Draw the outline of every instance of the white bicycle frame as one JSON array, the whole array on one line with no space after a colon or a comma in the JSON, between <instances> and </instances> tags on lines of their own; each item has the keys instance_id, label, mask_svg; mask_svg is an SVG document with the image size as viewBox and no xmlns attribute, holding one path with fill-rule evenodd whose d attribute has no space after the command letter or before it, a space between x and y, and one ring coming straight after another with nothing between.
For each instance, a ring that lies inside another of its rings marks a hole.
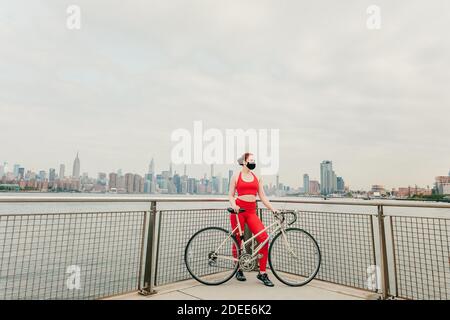
<instances>
[{"instance_id":1,"label":"white bicycle frame","mask_svg":"<svg viewBox=\"0 0 450 320\"><path fill-rule=\"evenodd\" d=\"M286 221L281 222L277 218L276 221L253 236L245 241L243 241L243 236L244 234L238 217L238 213L233 213L236 214L237 225L231 232L228 236L220 245L216 250L217 253L221 248L230 238L234 234L239 230L239 235L241 239L241 246L240 250L247 253L246 244L257 238L260 234L266 231L276 225L278 226L272 231L269 235L265 241L261 243L254 249L254 253L250 256L255 260L260 250L269 240L271 236L281 230L284 241L290 253L297 257L297 256L292 249L286 237L285 228L282 224ZM230 260L235 262L239 261L239 257L237 258L220 255L218 255L215 257Z\"/></svg>"}]
</instances>

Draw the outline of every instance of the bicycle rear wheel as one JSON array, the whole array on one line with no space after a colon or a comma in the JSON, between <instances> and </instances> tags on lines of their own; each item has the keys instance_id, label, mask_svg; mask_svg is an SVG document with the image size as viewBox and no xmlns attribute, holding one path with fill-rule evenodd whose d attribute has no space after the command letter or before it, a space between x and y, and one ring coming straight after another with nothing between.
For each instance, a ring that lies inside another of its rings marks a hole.
<instances>
[{"instance_id":1,"label":"bicycle rear wheel","mask_svg":"<svg viewBox=\"0 0 450 320\"><path fill-rule=\"evenodd\" d=\"M219 285L231 279L238 269L239 263L233 256L233 251L239 254L239 246L237 241L234 236L231 236L229 232L221 228L215 227L210 227L201 230L194 234L189 241L185 249L185 263L188 270L194 279L206 285Z\"/></svg>"},{"instance_id":2,"label":"bicycle rear wheel","mask_svg":"<svg viewBox=\"0 0 450 320\"><path fill-rule=\"evenodd\" d=\"M269 249L269 264L272 271L276 278L285 284L291 286L302 286L308 283L315 277L319 270L321 261L321 255L319 247L315 239L307 232L298 228L289 228L282 232L278 233L274 238Z\"/></svg>"}]
</instances>

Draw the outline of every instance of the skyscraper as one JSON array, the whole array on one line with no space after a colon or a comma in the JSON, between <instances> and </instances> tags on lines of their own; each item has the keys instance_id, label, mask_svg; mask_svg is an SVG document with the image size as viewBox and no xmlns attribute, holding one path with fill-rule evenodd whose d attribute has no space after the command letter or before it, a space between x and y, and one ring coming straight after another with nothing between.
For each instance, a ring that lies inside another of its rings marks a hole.
<instances>
[{"instance_id":1,"label":"skyscraper","mask_svg":"<svg viewBox=\"0 0 450 320\"><path fill-rule=\"evenodd\" d=\"M332 167L332 161L325 160L320 164L321 182L320 180L321 188L321 192L323 195L327 195L333 193L333 187L334 183L333 181L333 177L335 177Z\"/></svg>"},{"instance_id":2,"label":"skyscraper","mask_svg":"<svg viewBox=\"0 0 450 320\"><path fill-rule=\"evenodd\" d=\"M211 181L214 176L214 164L211 164Z\"/></svg>"},{"instance_id":3,"label":"skyscraper","mask_svg":"<svg viewBox=\"0 0 450 320\"><path fill-rule=\"evenodd\" d=\"M305 194L309 194L309 185L310 183L309 176L308 174L304 174L303 177L303 184L304 192Z\"/></svg>"},{"instance_id":4,"label":"skyscraper","mask_svg":"<svg viewBox=\"0 0 450 320\"><path fill-rule=\"evenodd\" d=\"M141 176L137 174L135 174L133 180L133 191L131 191L135 193L139 193L143 192L144 184L144 182ZM141 190L142 188L142 192Z\"/></svg>"},{"instance_id":5,"label":"skyscraper","mask_svg":"<svg viewBox=\"0 0 450 320\"><path fill-rule=\"evenodd\" d=\"M78 151L77 154L73 164L73 178L78 179L80 178L80 161L78 155Z\"/></svg>"},{"instance_id":6,"label":"skyscraper","mask_svg":"<svg viewBox=\"0 0 450 320\"><path fill-rule=\"evenodd\" d=\"M337 191L342 193L343 192L345 191L345 185L344 181L342 177L337 177Z\"/></svg>"},{"instance_id":7,"label":"skyscraper","mask_svg":"<svg viewBox=\"0 0 450 320\"><path fill-rule=\"evenodd\" d=\"M22 167L20 168L19 169L18 179L24 179L25 171L26 170ZM1 174L0 176L1 178Z\"/></svg>"},{"instance_id":8,"label":"skyscraper","mask_svg":"<svg viewBox=\"0 0 450 320\"><path fill-rule=\"evenodd\" d=\"M46 177L46 171L42 170L40 171L39 172L39 180L41 181L45 181Z\"/></svg>"},{"instance_id":9,"label":"skyscraper","mask_svg":"<svg viewBox=\"0 0 450 320\"><path fill-rule=\"evenodd\" d=\"M64 179L65 175L65 165L63 164L60 165L59 175L59 179L62 180Z\"/></svg>"},{"instance_id":10,"label":"skyscraper","mask_svg":"<svg viewBox=\"0 0 450 320\"><path fill-rule=\"evenodd\" d=\"M149 172L147 173L154 175L155 171L155 167L154 160L152 157L149 167Z\"/></svg>"},{"instance_id":11,"label":"skyscraper","mask_svg":"<svg viewBox=\"0 0 450 320\"><path fill-rule=\"evenodd\" d=\"M19 164L15 164L13 170L14 177L16 178L18 177L20 165Z\"/></svg>"},{"instance_id":12,"label":"skyscraper","mask_svg":"<svg viewBox=\"0 0 450 320\"><path fill-rule=\"evenodd\" d=\"M49 171L49 182L54 182L56 178L56 170L54 168L50 168Z\"/></svg>"},{"instance_id":13,"label":"skyscraper","mask_svg":"<svg viewBox=\"0 0 450 320\"><path fill-rule=\"evenodd\" d=\"M106 186L107 182L107 177L106 173L100 172L98 173L97 184L104 186Z\"/></svg>"},{"instance_id":14,"label":"skyscraper","mask_svg":"<svg viewBox=\"0 0 450 320\"><path fill-rule=\"evenodd\" d=\"M4 162L3 166L4 174L5 175L9 174L8 173L9 168L8 166L8 162Z\"/></svg>"},{"instance_id":15,"label":"skyscraper","mask_svg":"<svg viewBox=\"0 0 450 320\"><path fill-rule=\"evenodd\" d=\"M117 189L118 176L117 173L110 173L109 176L109 190L113 189L111 188L115 188Z\"/></svg>"},{"instance_id":16,"label":"skyscraper","mask_svg":"<svg viewBox=\"0 0 450 320\"><path fill-rule=\"evenodd\" d=\"M125 189L127 193L133 193L134 183L134 175L131 173L126 173L125 176Z\"/></svg>"}]
</instances>

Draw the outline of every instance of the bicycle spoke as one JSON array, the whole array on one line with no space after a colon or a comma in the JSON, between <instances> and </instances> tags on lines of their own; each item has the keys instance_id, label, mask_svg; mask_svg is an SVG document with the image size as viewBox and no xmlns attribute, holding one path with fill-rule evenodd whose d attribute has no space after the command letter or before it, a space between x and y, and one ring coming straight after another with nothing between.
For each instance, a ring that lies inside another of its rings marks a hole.
<instances>
[{"instance_id":1,"label":"bicycle spoke","mask_svg":"<svg viewBox=\"0 0 450 320\"><path fill-rule=\"evenodd\" d=\"M196 233L189 241L185 251L185 262L188 270L195 279L205 284L212 285L220 284L228 280L233 276L237 269L237 259L233 257L233 251L238 252L238 246L236 241L233 237L229 237L229 233L220 228L211 227L202 230Z\"/></svg>"},{"instance_id":2,"label":"bicycle spoke","mask_svg":"<svg viewBox=\"0 0 450 320\"><path fill-rule=\"evenodd\" d=\"M290 228L285 231L285 236L282 232L274 238L271 245L269 255L269 263L274 274L279 280L288 285L293 286L300 286L305 284L312 280L319 270L321 257L319 248L313 237L303 230L295 228Z\"/></svg>"}]
</instances>

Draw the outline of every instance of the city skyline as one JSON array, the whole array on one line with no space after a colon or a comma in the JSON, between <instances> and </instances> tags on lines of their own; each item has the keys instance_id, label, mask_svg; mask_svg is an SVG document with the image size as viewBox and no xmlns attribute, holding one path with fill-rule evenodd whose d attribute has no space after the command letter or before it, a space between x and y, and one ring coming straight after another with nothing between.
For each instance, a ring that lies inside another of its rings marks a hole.
<instances>
[{"instance_id":1,"label":"city skyline","mask_svg":"<svg viewBox=\"0 0 450 320\"><path fill-rule=\"evenodd\" d=\"M72 164L74 150L84 155L84 172L112 171L120 167L132 172L142 171L151 153L160 169L170 163L171 133L180 128L191 129L193 121L202 120L206 128L226 129L269 128L280 129L280 177L290 185L298 185L303 172L317 173L317 162L332 158L342 176L355 188L367 188L367 184L402 185L428 185L435 172L448 172L450 128L448 124L450 93L446 86L450 81L450 42L447 33L450 27L445 0L423 1L379 1L383 16L380 30L369 30L366 24L368 0L341 3L288 1L285 6L263 1L257 4L197 2L193 4L180 1L143 3L132 7L108 2L108 11L101 3L81 0L82 24L80 31L66 28L67 8L63 3L17 1L8 4L0 12L0 39L7 44L0 52L0 88L0 126L5 134L0 136L1 161L17 162L38 169L58 166L48 158L57 153L61 163ZM205 168L192 166L191 175L202 175ZM274 183L276 176L266 177Z\"/></svg>"},{"instance_id":2,"label":"city skyline","mask_svg":"<svg viewBox=\"0 0 450 320\"><path fill-rule=\"evenodd\" d=\"M274 183L270 181L264 180L264 186L284 186L292 191L299 190L307 193L311 187L310 182L314 190L318 189L322 195L336 193L343 193L347 191L367 191L375 189L379 187L384 190L401 189L418 187L418 183L411 185L402 185L388 186L384 184L378 184L370 183L364 188L352 188L351 185L345 184L343 177L336 175L333 169L332 161L328 160L320 161L319 178L315 179L311 173L305 173L299 174L299 179L298 184L292 185L286 183L277 175ZM124 177L131 174L136 176L140 175L144 179L148 174L159 175L167 172L169 177L180 176L187 176L198 180L215 177L219 179L229 179L233 171L230 165L226 171L217 173L214 165L209 165L210 175L205 169L203 174L199 176L190 176L187 172L188 165L179 165L183 170L173 170L173 163L169 164L168 168L159 171L155 169L155 161L153 157L148 163L147 172L139 171L129 171L118 168L112 171L101 170L93 174L94 176L105 175L105 181L107 175L114 173ZM59 164L59 175L56 174L57 165L44 171L40 168L36 170L31 170L20 164L14 163L12 172L9 166L5 172L4 163L10 166L8 162L0 162L0 178L8 172L18 178L20 170L23 179L26 173L33 172L42 180L54 181L56 176L61 180L61 172L65 173L66 164L63 163ZM93 179L93 177L83 170L80 163L79 152L77 152L73 164L73 168L72 175L65 176L62 178L69 178L80 179L81 177ZM420 185L423 190L427 189L431 190L430 185L433 186L434 182L424 185ZM235 170L241 170L240 166L236 166ZM305 181L309 181L307 186Z\"/></svg>"}]
</instances>

